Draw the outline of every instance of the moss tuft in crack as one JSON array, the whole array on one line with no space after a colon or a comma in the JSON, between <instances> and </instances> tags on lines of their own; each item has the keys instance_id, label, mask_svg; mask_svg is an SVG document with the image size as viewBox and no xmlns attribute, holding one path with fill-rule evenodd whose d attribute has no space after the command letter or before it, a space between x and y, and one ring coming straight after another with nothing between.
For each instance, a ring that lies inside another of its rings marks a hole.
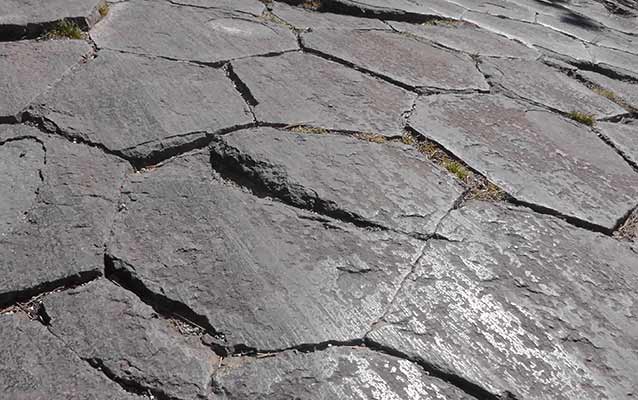
<instances>
[{"instance_id":1,"label":"moss tuft in crack","mask_svg":"<svg viewBox=\"0 0 638 400\"><path fill-rule=\"evenodd\" d=\"M80 27L74 22L66 19L64 19L54 24L44 35L44 39L60 39L64 38L73 39L84 39L84 34Z\"/></svg>"},{"instance_id":2,"label":"moss tuft in crack","mask_svg":"<svg viewBox=\"0 0 638 400\"><path fill-rule=\"evenodd\" d=\"M585 113L578 111L572 111L567 114L568 117L573 120L582 124L589 126L593 126L595 123L595 119L593 115Z\"/></svg>"}]
</instances>

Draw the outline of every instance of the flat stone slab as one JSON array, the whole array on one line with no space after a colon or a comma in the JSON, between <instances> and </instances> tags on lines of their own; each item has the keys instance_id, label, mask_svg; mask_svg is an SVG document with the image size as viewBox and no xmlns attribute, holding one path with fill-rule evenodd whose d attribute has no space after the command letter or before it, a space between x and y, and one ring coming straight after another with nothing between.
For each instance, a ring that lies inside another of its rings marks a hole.
<instances>
[{"instance_id":1,"label":"flat stone slab","mask_svg":"<svg viewBox=\"0 0 638 400\"><path fill-rule=\"evenodd\" d=\"M418 400L423 399L470 399L468 395L440 379L429 376L424 370L412 362L362 348L354 347L330 347L324 350L308 353L301 353L290 351L259 359L239 360L227 359L214 378L218 386L218 392L223 393L230 398L243 399L271 398L276 399L290 398L310 400L335 399L359 399L363 400L392 399Z\"/></svg>"},{"instance_id":2,"label":"flat stone slab","mask_svg":"<svg viewBox=\"0 0 638 400\"><path fill-rule=\"evenodd\" d=\"M565 224L558 219L510 206L472 202L446 217L439 232L452 241L431 240L415 270L406 281L385 320L368 337L372 342L423 361L448 374L478 385L494 395L521 399L632 398L638 391L634 370L638 370L638 316L636 254L618 240Z\"/></svg>"},{"instance_id":3,"label":"flat stone slab","mask_svg":"<svg viewBox=\"0 0 638 400\"><path fill-rule=\"evenodd\" d=\"M411 87L450 90L489 90L489 86L469 55L453 52L439 48L421 40L394 32L370 30L358 30L345 34L339 31L318 30L302 34L302 43L305 48L335 57L362 68L384 76Z\"/></svg>"},{"instance_id":4,"label":"flat stone slab","mask_svg":"<svg viewBox=\"0 0 638 400\"><path fill-rule=\"evenodd\" d=\"M411 147L392 143L382 144L368 142L345 136L324 134L298 134L267 128L261 128L248 131L236 132L219 138L211 146L212 158L215 168L238 176L249 177L256 185L295 206L404 232L426 236L434 233L436 225L461 197L464 191L463 187L450 176Z\"/></svg>"},{"instance_id":5,"label":"flat stone slab","mask_svg":"<svg viewBox=\"0 0 638 400\"><path fill-rule=\"evenodd\" d=\"M636 165L638 165L638 125L635 121L632 123L625 124L617 123L611 123L603 122L598 124L597 127L605 137L609 139L615 147L621 151L624 155Z\"/></svg>"},{"instance_id":6,"label":"flat stone slab","mask_svg":"<svg viewBox=\"0 0 638 400\"><path fill-rule=\"evenodd\" d=\"M430 16L448 18L460 18L465 10L464 8L454 3L447 0L331 0L331 3L339 4L351 8L362 10L369 14L384 14L393 16L396 18L408 18L418 16Z\"/></svg>"},{"instance_id":7,"label":"flat stone slab","mask_svg":"<svg viewBox=\"0 0 638 400\"><path fill-rule=\"evenodd\" d=\"M88 142L97 143L131 158L148 158L171 147L176 147L196 140L210 133L252 123L252 116L246 104L222 70L181 62L175 62L103 50L99 56L65 78L49 91L36 100L33 112L51 121L67 134Z\"/></svg>"},{"instance_id":8,"label":"flat stone slab","mask_svg":"<svg viewBox=\"0 0 638 400\"><path fill-rule=\"evenodd\" d=\"M360 18L347 15L319 12L317 12L299 7L290 6L284 3L277 2L273 2L271 6L273 14L290 25L299 30L315 30L330 29L344 31L348 31L356 29L369 29L390 30L390 27L379 19L371 18Z\"/></svg>"},{"instance_id":9,"label":"flat stone slab","mask_svg":"<svg viewBox=\"0 0 638 400\"><path fill-rule=\"evenodd\" d=\"M419 254L423 243L405 236L361 229L267 199L262 199L212 176L208 153L203 153L176 159L148 173L132 175L124 188L125 197L107 251L114 260L115 274L132 274L130 278L161 298L165 297L185 305L209 324L220 339L215 343L238 349L251 348L266 351L329 341L347 341L362 337L383 312Z\"/></svg>"},{"instance_id":10,"label":"flat stone slab","mask_svg":"<svg viewBox=\"0 0 638 400\"><path fill-rule=\"evenodd\" d=\"M44 136L34 128L18 125L7 125L0 128L0 138L13 139L0 145L3 189L0 194L0 306L55 288L66 282L82 282L100 274L103 267L103 247L112 217L116 210L120 186L128 168L128 164L95 148L74 144L61 138Z\"/></svg>"},{"instance_id":11,"label":"flat stone slab","mask_svg":"<svg viewBox=\"0 0 638 400\"><path fill-rule=\"evenodd\" d=\"M133 384L152 393L161 393L165 398L186 399L207 398L213 373L219 364L218 358L212 350L204 346L197 335L186 336L179 333L178 327L167 320L158 317L151 307L144 304L133 293L105 280L100 280L79 288L50 295L43 300L47 315L51 318L50 331L80 357L97 365L123 382Z\"/></svg>"},{"instance_id":12,"label":"flat stone slab","mask_svg":"<svg viewBox=\"0 0 638 400\"><path fill-rule=\"evenodd\" d=\"M398 87L341 65L309 54L290 53L275 57L259 57L233 62L234 71L249 89L257 104L253 107L258 120L264 122L321 127L326 129L352 131L394 136L401 135L404 126L403 115L410 111L416 95Z\"/></svg>"},{"instance_id":13,"label":"flat stone slab","mask_svg":"<svg viewBox=\"0 0 638 400\"><path fill-rule=\"evenodd\" d=\"M89 54L90 48L87 42L76 40L50 40L46 41L34 41L0 42L0 85L3 89L3 94L0 98L0 119L11 117L19 119L21 111L26 108L35 97L47 89L48 85L52 84L59 79L75 65L81 61L83 56Z\"/></svg>"},{"instance_id":14,"label":"flat stone slab","mask_svg":"<svg viewBox=\"0 0 638 400\"><path fill-rule=\"evenodd\" d=\"M257 16L261 15L266 9L265 4L258 0L171 0L170 3L177 5L193 6L194 7L216 9L222 11L227 11L250 14Z\"/></svg>"},{"instance_id":15,"label":"flat stone slab","mask_svg":"<svg viewBox=\"0 0 638 400\"><path fill-rule=\"evenodd\" d=\"M500 95L438 95L420 98L409 124L425 136L437 142L500 187L517 200L547 210L552 210L566 216L610 232L627 212L635 207L638 199L638 174L616 153L584 125L568 120L553 113L532 108Z\"/></svg>"},{"instance_id":16,"label":"flat stone slab","mask_svg":"<svg viewBox=\"0 0 638 400\"><path fill-rule=\"evenodd\" d=\"M621 100L629 108L638 111L638 83L633 83L614 79L598 73L590 71L579 71L576 72L581 78L611 92L613 96Z\"/></svg>"},{"instance_id":17,"label":"flat stone slab","mask_svg":"<svg viewBox=\"0 0 638 400\"><path fill-rule=\"evenodd\" d=\"M249 56L289 51L298 49L296 38L288 28L265 20L239 13L234 14L218 10L176 6L164 1L155 2L132 0L112 5L108 17L91 31L91 37L99 48L103 48L166 57L174 59L213 63Z\"/></svg>"},{"instance_id":18,"label":"flat stone slab","mask_svg":"<svg viewBox=\"0 0 638 400\"><path fill-rule=\"evenodd\" d=\"M49 332L45 326L36 321L28 320L25 315L16 314L12 315L0 315L0 366L0 389L5 399L94 400L128 400L139 399L139 397L126 392L96 369L91 368L87 362L80 359L58 339Z\"/></svg>"},{"instance_id":19,"label":"flat stone slab","mask_svg":"<svg viewBox=\"0 0 638 400\"><path fill-rule=\"evenodd\" d=\"M481 62L480 69L489 76L489 80L507 91L512 95L520 97L565 113L578 112L592 115L597 118L609 117L627 113L624 109L610 100L594 92L581 83L552 68L541 63L524 60L497 59Z\"/></svg>"},{"instance_id":20,"label":"flat stone slab","mask_svg":"<svg viewBox=\"0 0 638 400\"><path fill-rule=\"evenodd\" d=\"M590 46L590 50L594 63L606 68L610 69L622 75L630 76L634 79L638 79L638 55L604 47L594 46Z\"/></svg>"}]
</instances>

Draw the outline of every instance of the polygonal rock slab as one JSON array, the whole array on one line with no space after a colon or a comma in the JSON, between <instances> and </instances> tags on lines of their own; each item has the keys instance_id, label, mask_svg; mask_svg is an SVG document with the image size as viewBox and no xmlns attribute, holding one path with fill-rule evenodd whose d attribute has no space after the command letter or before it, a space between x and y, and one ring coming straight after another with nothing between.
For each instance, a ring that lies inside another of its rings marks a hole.
<instances>
[{"instance_id":1,"label":"polygonal rock slab","mask_svg":"<svg viewBox=\"0 0 638 400\"><path fill-rule=\"evenodd\" d=\"M638 126L635 122L627 124L602 122L597 125L597 127L607 139L609 139L614 146L636 165L638 165Z\"/></svg>"},{"instance_id":2,"label":"polygonal rock slab","mask_svg":"<svg viewBox=\"0 0 638 400\"><path fill-rule=\"evenodd\" d=\"M43 399L54 400L128 400L139 399L139 397L128 393L101 373L79 358L39 322L29 320L23 315L15 314L13 315L0 315L0 382L0 390L4 399L11 400Z\"/></svg>"},{"instance_id":3,"label":"polygonal rock slab","mask_svg":"<svg viewBox=\"0 0 638 400\"><path fill-rule=\"evenodd\" d=\"M362 18L346 15L323 12L317 12L299 7L295 7L282 3L276 2L271 5L273 14L298 30L336 29L341 31L359 29L373 29L388 30L391 28L380 20L373 18Z\"/></svg>"},{"instance_id":4,"label":"polygonal rock slab","mask_svg":"<svg viewBox=\"0 0 638 400\"><path fill-rule=\"evenodd\" d=\"M64 139L42 135L34 128L16 125L3 126L0 136L36 137L38 143L31 139L7 142L0 146L3 161L14 163L3 167L3 189L0 195L3 224L0 228L0 305L4 305L68 283L85 281L99 275L103 267L103 247L112 217L115 211L120 187L128 164L95 148L71 143Z\"/></svg>"},{"instance_id":5,"label":"polygonal rock slab","mask_svg":"<svg viewBox=\"0 0 638 400\"><path fill-rule=\"evenodd\" d=\"M259 57L233 62L234 70L250 91L255 100L254 110L258 120L264 122L316 126L328 129L375 133L390 136L400 135L404 126L403 115L409 111L416 95L393 85L333 62L312 55L299 53L290 53L275 57Z\"/></svg>"},{"instance_id":6,"label":"polygonal rock slab","mask_svg":"<svg viewBox=\"0 0 638 400\"><path fill-rule=\"evenodd\" d=\"M126 199L113 229L114 234L106 250L114 260L114 274L131 275L130 280L142 285L156 295L184 304L203 319L225 340L221 345L264 350L284 349L303 344L330 341L347 341L361 338L382 313L420 252L421 242L401 235L371 231L344 224L267 199L262 199L212 177L208 153L200 153L192 156L176 159L151 172L132 176L125 188Z\"/></svg>"},{"instance_id":7,"label":"polygonal rock slab","mask_svg":"<svg viewBox=\"0 0 638 400\"><path fill-rule=\"evenodd\" d=\"M365 348L351 347L330 347L324 350L308 353L289 351L264 358L228 359L214 377L219 393L223 393L228 399L279 399L290 398L309 400L338 399L359 399L363 400L396 399L412 400L431 399L470 400L469 396L455 387L437 378L431 377L421 368L410 361L375 352Z\"/></svg>"},{"instance_id":8,"label":"polygonal rock slab","mask_svg":"<svg viewBox=\"0 0 638 400\"><path fill-rule=\"evenodd\" d=\"M416 24L391 21L386 22L397 30L419 36L446 47L474 55L531 59L535 59L540 55L537 51L516 41L481 28L471 23L460 21L423 24Z\"/></svg>"},{"instance_id":9,"label":"polygonal rock slab","mask_svg":"<svg viewBox=\"0 0 638 400\"><path fill-rule=\"evenodd\" d=\"M450 90L488 90L489 86L469 55L453 52L435 47L421 40L394 32L376 31L370 30L352 31L345 34L340 31L318 30L302 34L302 43L305 48L335 57L362 68L384 76L411 87Z\"/></svg>"},{"instance_id":10,"label":"polygonal rock slab","mask_svg":"<svg viewBox=\"0 0 638 400\"><path fill-rule=\"evenodd\" d=\"M604 47L598 46L590 46L590 50L594 63L613 70L621 75L627 75L633 77L634 80L638 78L638 55Z\"/></svg>"},{"instance_id":11,"label":"polygonal rock slab","mask_svg":"<svg viewBox=\"0 0 638 400\"><path fill-rule=\"evenodd\" d=\"M606 98L595 93L582 84L551 68L539 62L532 62L527 60L496 59L483 61L479 68L488 75L491 82L507 90L512 94L534 102L566 113L573 112L579 112L592 115L598 118L614 116L626 113L624 109Z\"/></svg>"},{"instance_id":12,"label":"polygonal rock slab","mask_svg":"<svg viewBox=\"0 0 638 400\"><path fill-rule=\"evenodd\" d=\"M585 80L608 91L608 95L620 100L623 105L631 110L638 112L638 84L611 78L595 72L589 71L577 71L580 78Z\"/></svg>"},{"instance_id":13,"label":"polygonal rock slab","mask_svg":"<svg viewBox=\"0 0 638 400\"><path fill-rule=\"evenodd\" d=\"M193 7L181 7L172 5L167 2L153 2L134 0L112 5L108 17L91 31L91 36L99 48L105 48L166 57L174 59L214 63L248 56L294 50L298 48L295 36L288 28L243 14L231 14L217 10L209 10Z\"/></svg>"},{"instance_id":14,"label":"polygonal rock slab","mask_svg":"<svg viewBox=\"0 0 638 400\"><path fill-rule=\"evenodd\" d=\"M500 95L437 95L420 98L409 124L425 136L437 142L518 200L537 207L554 211L610 233L623 216L638 203L638 174L616 153L585 126L546 111L537 110Z\"/></svg>"},{"instance_id":15,"label":"polygonal rock slab","mask_svg":"<svg viewBox=\"0 0 638 400\"><path fill-rule=\"evenodd\" d=\"M385 321L367 336L371 341L431 365L435 368L480 386L489 392L507 399L506 392L513 394L512 398L527 399L630 398L638 393L638 383L634 373L638 368L638 272L635 253L615 239L570 226L557 218L539 215L523 209L474 201L445 218L439 233L452 241L430 240L417 267L399 293Z\"/></svg>"},{"instance_id":16,"label":"polygonal rock slab","mask_svg":"<svg viewBox=\"0 0 638 400\"><path fill-rule=\"evenodd\" d=\"M140 301L135 295L105 280L101 280L76 289L53 294L45 298L44 305L47 314L50 318L51 332L83 359L90 360L122 381L132 383L153 393L162 393L167 398L186 399L207 398L211 377L219 362L213 351L203 345L197 335L182 336L175 325L171 326L169 321L159 318L151 308Z\"/></svg>"},{"instance_id":17,"label":"polygonal rock slab","mask_svg":"<svg viewBox=\"0 0 638 400\"><path fill-rule=\"evenodd\" d=\"M19 114L37 95L46 90L48 86L58 80L73 66L81 61L83 56L89 53L90 47L85 41L73 40L48 40L39 41L0 42L0 85L3 89L3 93L0 97L0 119L11 117L19 118Z\"/></svg>"},{"instance_id":18,"label":"polygonal rock slab","mask_svg":"<svg viewBox=\"0 0 638 400\"><path fill-rule=\"evenodd\" d=\"M346 216L351 219L381 226L395 230L427 236L433 233L437 223L454 205L464 192L463 187L444 172L411 147L392 143L384 144L372 143L345 136L322 134L296 134L268 128L261 128L250 131L240 131L218 138L211 147L212 157L216 169L250 179L265 190L297 206L336 216Z\"/></svg>"},{"instance_id":19,"label":"polygonal rock slab","mask_svg":"<svg viewBox=\"0 0 638 400\"><path fill-rule=\"evenodd\" d=\"M146 158L153 154L197 140L208 133L252 123L252 117L246 104L222 70L187 63L170 61L102 50L98 57L65 78L35 102L34 112L45 117L70 135L89 142L98 143L131 158Z\"/></svg>"}]
</instances>

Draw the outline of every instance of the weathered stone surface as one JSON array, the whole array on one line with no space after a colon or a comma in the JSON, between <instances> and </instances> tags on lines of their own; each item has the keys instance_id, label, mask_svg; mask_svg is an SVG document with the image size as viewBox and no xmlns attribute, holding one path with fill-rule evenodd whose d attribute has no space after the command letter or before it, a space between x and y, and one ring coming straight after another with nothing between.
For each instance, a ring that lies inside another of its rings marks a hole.
<instances>
[{"instance_id":1,"label":"weathered stone surface","mask_svg":"<svg viewBox=\"0 0 638 400\"><path fill-rule=\"evenodd\" d=\"M440 144L520 201L557 212L610 231L625 214L636 205L638 197L638 176L625 161L585 126L545 111L537 110L500 95L436 95L420 99L409 124L424 135Z\"/></svg>"},{"instance_id":2,"label":"weathered stone surface","mask_svg":"<svg viewBox=\"0 0 638 400\"><path fill-rule=\"evenodd\" d=\"M638 124L635 122L625 124L617 123L599 123L597 126L605 137L609 139L615 147L621 151L624 155L636 165L638 165Z\"/></svg>"},{"instance_id":3,"label":"weathered stone surface","mask_svg":"<svg viewBox=\"0 0 638 400\"><path fill-rule=\"evenodd\" d=\"M15 125L2 126L1 138L35 136L40 144L31 139L6 142L0 146L2 155L3 189L0 194L2 217L0 236L0 304L4 305L26 295L56 287L67 281L82 281L98 275L103 267L103 247L112 217L115 211L121 183L128 168L127 164L94 148L74 144L62 139L42 135L34 128Z\"/></svg>"},{"instance_id":4,"label":"weathered stone surface","mask_svg":"<svg viewBox=\"0 0 638 400\"><path fill-rule=\"evenodd\" d=\"M155 2L133 0L113 5L107 18L91 31L91 36L99 48L104 48L167 57L174 59L214 63L248 56L294 50L298 48L295 37L291 31L285 27L254 17L198 8L175 6L163 1Z\"/></svg>"},{"instance_id":5,"label":"weathered stone surface","mask_svg":"<svg viewBox=\"0 0 638 400\"><path fill-rule=\"evenodd\" d=\"M478 13L487 14L491 16L502 17L514 20L529 22L534 22L537 13L532 8L535 2L519 2L507 0L454 0L453 2L463 7L468 10L474 11Z\"/></svg>"},{"instance_id":6,"label":"weathered stone surface","mask_svg":"<svg viewBox=\"0 0 638 400\"><path fill-rule=\"evenodd\" d=\"M613 96L621 100L629 108L638 111L638 83L633 83L610 78L604 75L590 71L578 71L577 74L583 79L611 92L612 92Z\"/></svg>"},{"instance_id":7,"label":"weathered stone surface","mask_svg":"<svg viewBox=\"0 0 638 400\"><path fill-rule=\"evenodd\" d=\"M62 80L52 89L36 100L34 113L44 116L70 135L95 143L99 143L111 150L118 151L131 158L143 158L171 147L192 141L208 133L231 128L252 122L252 117L246 104L222 70L180 62L175 62L101 50L98 57Z\"/></svg>"},{"instance_id":8,"label":"weathered stone surface","mask_svg":"<svg viewBox=\"0 0 638 400\"><path fill-rule=\"evenodd\" d=\"M435 24L416 24L400 22L387 21L394 29L421 37L446 47L474 55L531 59L535 59L540 55L537 51L516 41L481 28L473 24L461 21L457 22L446 22Z\"/></svg>"},{"instance_id":9,"label":"weathered stone surface","mask_svg":"<svg viewBox=\"0 0 638 400\"><path fill-rule=\"evenodd\" d=\"M302 399L306 400L351 399L369 400L394 399L414 400L429 399L473 399L460 390L441 380L430 376L414 363L363 348L351 347L333 347L325 350L311 353L299 353L290 351L259 359L239 360L227 359L214 378L218 386L218 391L224 393L225 399Z\"/></svg>"},{"instance_id":10,"label":"weathered stone surface","mask_svg":"<svg viewBox=\"0 0 638 400\"><path fill-rule=\"evenodd\" d=\"M276 2L272 4L272 10L273 14L292 26L299 30L335 29L339 30L370 29L390 30L389 26L378 19L370 18L361 18L345 15L329 13L320 13L298 7L294 7L281 2Z\"/></svg>"},{"instance_id":11,"label":"weathered stone surface","mask_svg":"<svg viewBox=\"0 0 638 400\"><path fill-rule=\"evenodd\" d=\"M617 50L596 46L591 46L590 49L594 63L598 64L616 71L622 74L631 76L635 79L638 78L638 55L632 54Z\"/></svg>"},{"instance_id":12,"label":"weathered stone surface","mask_svg":"<svg viewBox=\"0 0 638 400\"><path fill-rule=\"evenodd\" d=\"M518 399L632 398L638 391L634 370L638 369L638 314L636 254L622 243L608 237L570 226L556 218L538 215L527 210L476 202L455 211L443 223L440 233L454 241L430 241L414 273L407 279L383 325L371 332L368 338L382 345L399 351L480 386L494 394L512 393Z\"/></svg>"},{"instance_id":13,"label":"weathered stone surface","mask_svg":"<svg viewBox=\"0 0 638 400\"><path fill-rule=\"evenodd\" d=\"M412 87L423 87L448 90L488 90L489 86L477 69L474 62L470 56L445 50L411 37L394 32L367 30L353 31L346 34L340 31L320 30L302 34L303 47L344 60L357 66L382 75ZM384 54L383 58L378 56Z\"/></svg>"},{"instance_id":14,"label":"weathered stone surface","mask_svg":"<svg viewBox=\"0 0 638 400\"><path fill-rule=\"evenodd\" d=\"M524 60L498 59L496 60L487 60L481 63L480 68L484 73L488 74L491 82L507 90L511 94L566 113L571 112L579 112L592 115L597 118L609 117L626 113L624 109L610 100L597 94L579 82L539 62L532 62Z\"/></svg>"},{"instance_id":15,"label":"weathered stone surface","mask_svg":"<svg viewBox=\"0 0 638 400\"><path fill-rule=\"evenodd\" d=\"M260 57L233 62L234 71L249 89L258 104L254 108L257 119L263 122L308 125L322 127L328 129L368 132L390 136L400 135L403 128L403 115L409 111L416 95L393 85L338 64L312 55L297 53L290 53L275 57Z\"/></svg>"},{"instance_id":16,"label":"weathered stone surface","mask_svg":"<svg viewBox=\"0 0 638 400\"><path fill-rule=\"evenodd\" d=\"M182 336L176 327L166 320L159 318L151 308L143 303L133 294L105 280L101 280L67 292L56 293L46 297L44 303L47 314L50 318L51 332L83 359L90 360L123 382L132 383L153 393L161 393L171 399L207 399L212 375L219 362L218 357L208 348L203 345L198 336Z\"/></svg>"},{"instance_id":17,"label":"weathered stone surface","mask_svg":"<svg viewBox=\"0 0 638 400\"><path fill-rule=\"evenodd\" d=\"M126 197L114 227L114 234L107 251L113 257L116 273L125 270L152 292L184 304L207 320L217 332L223 334L227 346L241 345L264 350L281 349L308 343L351 340L362 337L380 316L419 254L423 243L401 235L364 230L249 194L212 176L207 152L178 159L148 173L133 175L124 189Z\"/></svg>"},{"instance_id":18,"label":"weathered stone surface","mask_svg":"<svg viewBox=\"0 0 638 400\"><path fill-rule=\"evenodd\" d=\"M261 15L266 9L265 4L257 0L170 0L171 4L180 5L193 6L193 7L217 9L221 11L228 11L251 14L257 16Z\"/></svg>"},{"instance_id":19,"label":"weathered stone surface","mask_svg":"<svg viewBox=\"0 0 638 400\"><path fill-rule=\"evenodd\" d=\"M38 95L46 89L48 85L52 84L59 79L73 66L81 61L82 57L88 53L90 48L86 42L77 40L52 40L48 41L34 41L0 42L0 87L2 87L2 96L0 96L0 117L19 117L19 113Z\"/></svg>"},{"instance_id":20,"label":"weathered stone surface","mask_svg":"<svg viewBox=\"0 0 638 400\"><path fill-rule=\"evenodd\" d=\"M243 177L248 177L257 185L296 206L337 216L344 215L349 218L405 232L427 236L433 233L437 224L463 194L464 188L444 172L411 147L392 143L385 144L371 143L344 136L332 135L297 134L268 128L262 128L251 131L243 131L220 137L211 147L215 168L228 170Z\"/></svg>"},{"instance_id":21,"label":"weathered stone surface","mask_svg":"<svg viewBox=\"0 0 638 400\"><path fill-rule=\"evenodd\" d=\"M4 399L11 400L37 400L41 399L56 400L131 400L140 398L126 392L69 350L41 324L35 321L28 320L24 315L0 315L0 373L0 390Z\"/></svg>"},{"instance_id":22,"label":"weathered stone surface","mask_svg":"<svg viewBox=\"0 0 638 400\"><path fill-rule=\"evenodd\" d=\"M331 0L330 2L365 11L365 12L375 14L383 14L393 16L396 18L402 18L418 16L431 16L447 18L460 18L465 9L455 3L445 0Z\"/></svg>"}]
</instances>

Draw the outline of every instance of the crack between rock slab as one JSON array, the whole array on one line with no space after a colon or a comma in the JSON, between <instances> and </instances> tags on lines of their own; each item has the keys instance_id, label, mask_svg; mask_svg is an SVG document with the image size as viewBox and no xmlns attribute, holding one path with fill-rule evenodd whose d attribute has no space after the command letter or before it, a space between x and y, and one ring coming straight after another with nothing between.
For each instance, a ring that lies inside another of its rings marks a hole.
<instances>
[{"instance_id":1,"label":"crack between rock slab","mask_svg":"<svg viewBox=\"0 0 638 400\"><path fill-rule=\"evenodd\" d=\"M259 103L252 93L248 87L234 71L233 67L231 63L227 63L224 67L225 74L228 79L232 82L234 88L240 95L246 104L252 116L254 122L257 123L257 118L254 111L254 107L258 105Z\"/></svg>"}]
</instances>

